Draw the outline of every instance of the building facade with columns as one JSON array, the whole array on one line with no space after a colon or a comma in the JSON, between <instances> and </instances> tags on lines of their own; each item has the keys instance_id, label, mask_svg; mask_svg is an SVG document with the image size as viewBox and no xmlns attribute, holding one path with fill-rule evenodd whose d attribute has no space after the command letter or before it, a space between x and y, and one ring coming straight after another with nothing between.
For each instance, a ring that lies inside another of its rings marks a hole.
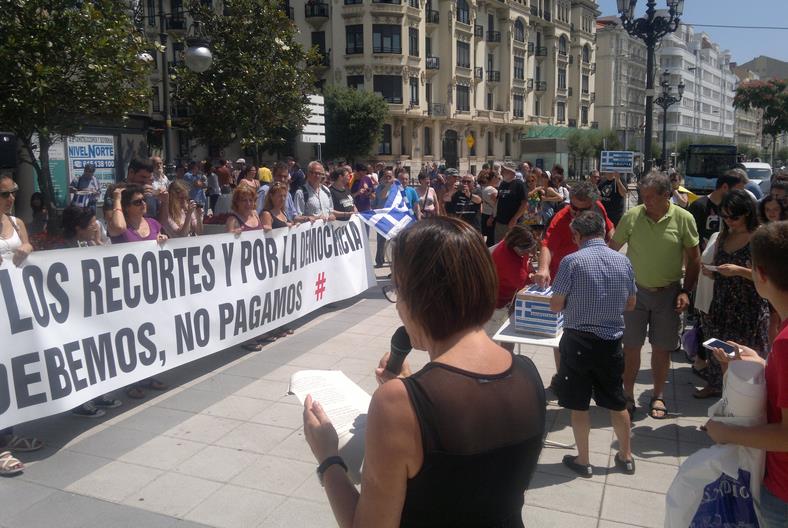
<instances>
[{"instance_id":1,"label":"building facade with columns","mask_svg":"<svg viewBox=\"0 0 788 528\"><path fill-rule=\"evenodd\" d=\"M496 159L528 159L528 130L543 125L594 127L596 18L599 13L596 0L317 0L297 5L291 0L288 7L305 46L316 46L325 56L319 75L322 82L377 92L389 102L390 117L384 125L382 141L372 157L384 161L400 161L418 171L423 163L441 163L464 170L479 170L484 163ZM299 157L313 157L312 145L298 145Z\"/></svg>"}]
</instances>

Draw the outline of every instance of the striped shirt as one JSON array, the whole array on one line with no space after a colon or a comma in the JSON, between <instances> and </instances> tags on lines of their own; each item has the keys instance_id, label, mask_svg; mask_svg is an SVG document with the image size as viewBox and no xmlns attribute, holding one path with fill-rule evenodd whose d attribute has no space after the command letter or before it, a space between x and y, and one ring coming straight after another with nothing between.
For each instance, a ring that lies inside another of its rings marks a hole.
<instances>
[{"instance_id":1,"label":"striped shirt","mask_svg":"<svg viewBox=\"0 0 788 528\"><path fill-rule=\"evenodd\" d=\"M623 314L628 297L636 293L634 273L629 258L609 248L600 237L583 242L577 252L567 255L562 259L554 282L552 286L554 293L566 296L566 305L564 309L564 327L580 331L592 333L602 339L609 340L619 339L623 334L624 324Z\"/></svg>"}]
</instances>

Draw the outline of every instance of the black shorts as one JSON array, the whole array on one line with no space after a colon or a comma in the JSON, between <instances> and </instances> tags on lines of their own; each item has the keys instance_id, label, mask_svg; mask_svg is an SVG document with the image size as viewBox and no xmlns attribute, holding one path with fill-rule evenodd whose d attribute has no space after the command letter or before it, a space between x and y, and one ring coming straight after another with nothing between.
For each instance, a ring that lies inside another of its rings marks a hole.
<instances>
[{"instance_id":1,"label":"black shorts","mask_svg":"<svg viewBox=\"0 0 788 528\"><path fill-rule=\"evenodd\" d=\"M624 356L620 339L612 340L604 340L590 333L565 328L559 345L560 359L557 393L559 405L568 409L582 411L588 410L592 395L597 405L613 411L620 411L626 409L626 399L623 388Z\"/></svg>"}]
</instances>

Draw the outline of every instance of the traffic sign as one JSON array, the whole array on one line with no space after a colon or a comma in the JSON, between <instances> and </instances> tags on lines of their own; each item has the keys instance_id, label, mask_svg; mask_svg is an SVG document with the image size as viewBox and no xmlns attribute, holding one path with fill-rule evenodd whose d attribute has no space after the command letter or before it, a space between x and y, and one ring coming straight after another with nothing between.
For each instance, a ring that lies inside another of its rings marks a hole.
<instances>
[{"instance_id":1,"label":"traffic sign","mask_svg":"<svg viewBox=\"0 0 788 528\"><path fill-rule=\"evenodd\" d=\"M465 139L468 147L468 149L472 149L475 143L475 139L474 136L469 134Z\"/></svg>"},{"instance_id":2,"label":"traffic sign","mask_svg":"<svg viewBox=\"0 0 788 528\"><path fill-rule=\"evenodd\" d=\"M326 140L325 135L325 116L324 97L319 95L308 95L309 103L307 107L310 113L307 119L307 123L302 130L301 141L305 143L311 143L324 144Z\"/></svg>"},{"instance_id":3,"label":"traffic sign","mask_svg":"<svg viewBox=\"0 0 788 528\"><path fill-rule=\"evenodd\" d=\"M600 172L609 172L630 173L634 172L634 152L628 151L602 151L600 157Z\"/></svg>"}]
</instances>

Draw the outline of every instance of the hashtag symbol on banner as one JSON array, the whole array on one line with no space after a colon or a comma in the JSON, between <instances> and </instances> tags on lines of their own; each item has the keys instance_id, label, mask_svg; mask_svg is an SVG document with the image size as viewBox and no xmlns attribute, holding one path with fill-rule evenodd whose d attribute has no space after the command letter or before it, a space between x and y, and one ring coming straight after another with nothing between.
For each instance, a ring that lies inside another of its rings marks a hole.
<instances>
[{"instance_id":1,"label":"hashtag symbol on banner","mask_svg":"<svg viewBox=\"0 0 788 528\"><path fill-rule=\"evenodd\" d=\"M316 284L315 294L317 300L322 300L325 289L326 291L325 285L326 281L325 277L325 273L320 272L317 279Z\"/></svg>"}]
</instances>

